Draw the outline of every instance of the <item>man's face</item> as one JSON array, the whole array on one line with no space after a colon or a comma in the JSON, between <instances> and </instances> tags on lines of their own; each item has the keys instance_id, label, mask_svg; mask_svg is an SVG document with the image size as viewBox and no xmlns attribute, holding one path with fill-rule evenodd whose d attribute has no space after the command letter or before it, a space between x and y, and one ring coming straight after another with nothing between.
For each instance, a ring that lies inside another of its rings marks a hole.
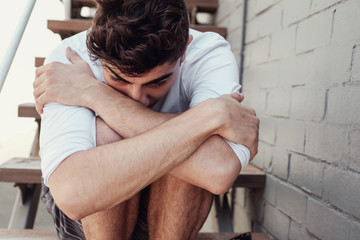
<instances>
[{"instance_id":1,"label":"man's face","mask_svg":"<svg viewBox=\"0 0 360 240\"><path fill-rule=\"evenodd\" d=\"M148 107L154 106L161 98L165 96L173 84L179 72L179 68L181 59L180 59L174 63L168 62L154 68L146 74L142 76L138 77L129 77L123 74L119 71L114 68L103 67L103 72L105 80L107 84L120 92L137 101L143 104Z\"/></svg>"}]
</instances>

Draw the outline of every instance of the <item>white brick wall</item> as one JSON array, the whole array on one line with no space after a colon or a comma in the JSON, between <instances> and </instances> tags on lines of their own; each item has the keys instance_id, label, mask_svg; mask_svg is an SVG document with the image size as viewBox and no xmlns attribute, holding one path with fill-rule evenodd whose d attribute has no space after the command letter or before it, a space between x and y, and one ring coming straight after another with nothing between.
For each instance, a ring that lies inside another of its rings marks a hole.
<instances>
[{"instance_id":1,"label":"white brick wall","mask_svg":"<svg viewBox=\"0 0 360 240\"><path fill-rule=\"evenodd\" d=\"M259 153L252 162L267 173L267 181L265 189L236 191L239 204L235 204L235 229L243 231L264 231L273 239L312 239L359 239L360 233L360 91L360 0L248 0L246 32L245 59L238 59L244 61L243 90L245 97L245 104L255 109L261 121ZM240 52L243 0L220 0L220 8L217 15L217 22L232 29L228 39L233 46L234 52Z\"/></svg>"}]
</instances>

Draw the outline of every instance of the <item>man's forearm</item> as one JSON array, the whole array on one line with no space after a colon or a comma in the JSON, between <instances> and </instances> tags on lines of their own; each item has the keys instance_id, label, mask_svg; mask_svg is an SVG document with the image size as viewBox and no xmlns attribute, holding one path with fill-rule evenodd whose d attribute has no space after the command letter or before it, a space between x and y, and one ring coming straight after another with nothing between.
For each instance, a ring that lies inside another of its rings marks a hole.
<instances>
[{"instance_id":1,"label":"man's forearm","mask_svg":"<svg viewBox=\"0 0 360 240\"><path fill-rule=\"evenodd\" d=\"M204 107L191 110L141 135L121 141L76 153L65 159L50 177L49 182L54 198L62 210L72 218L80 219L92 213L109 208L129 198L146 186L171 170L187 158L210 136L214 133L219 125L217 121L208 121L205 125L203 119L207 118L207 112ZM187 129L194 129L189 133Z\"/></svg>"},{"instance_id":2,"label":"man's forearm","mask_svg":"<svg viewBox=\"0 0 360 240\"><path fill-rule=\"evenodd\" d=\"M195 153L190 156L187 160L170 172L174 176L196 186L204 188L214 193L221 193L228 190L234 179L238 174L241 168L239 160L234 152L226 142L220 136L212 136L204 142ZM147 131L171 119L180 114L167 114L156 112L136 102L108 87L103 85L101 96L96 102L90 100L91 105L89 107L96 111L111 128L120 135L125 138L130 138Z\"/></svg>"}]
</instances>

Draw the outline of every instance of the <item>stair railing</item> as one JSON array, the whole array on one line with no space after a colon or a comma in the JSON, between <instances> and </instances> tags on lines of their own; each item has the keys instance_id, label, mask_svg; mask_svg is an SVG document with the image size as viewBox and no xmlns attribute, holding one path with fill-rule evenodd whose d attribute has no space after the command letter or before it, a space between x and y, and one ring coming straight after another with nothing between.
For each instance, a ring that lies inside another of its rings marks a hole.
<instances>
[{"instance_id":1,"label":"stair railing","mask_svg":"<svg viewBox=\"0 0 360 240\"><path fill-rule=\"evenodd\" d=\"M23 14L16 28L16 30L4 56L3 60L0 65L0 93L1 91L3 86L7 75L15 55L18 47L22 38L24 32L29 19L36 1L37 0L28 0Z\"/></svg>"}]
</instances>

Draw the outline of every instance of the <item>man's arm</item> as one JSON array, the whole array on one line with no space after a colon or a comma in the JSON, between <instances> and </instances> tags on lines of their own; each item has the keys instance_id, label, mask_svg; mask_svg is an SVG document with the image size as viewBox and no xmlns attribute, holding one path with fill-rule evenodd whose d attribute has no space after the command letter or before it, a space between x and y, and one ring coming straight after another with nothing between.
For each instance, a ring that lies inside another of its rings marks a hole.
<instances>
[{"instance_id":1,"label":"man's arm","mask_svg":"<svg viewBox=\"0 0 360 240\"><path fill-rule=\"evenodd\" d=\"M65 66L58 63L53 63L44 67L37 71L38 80L34 82L35 89L34 93L39 107L43 98L51 98L54 96L43 96L52 92L51 90L42 95L43 87L38 85L42 77L47 78L50 83L44 84L47 87L53 83L52 79L56 79L56 72L60 72L62 77L75 75L73 71L77 70L81 74L77 74L79 82L74 80L71 88L61 85L51 89L57 89L57 93L66 94L54 100L70 105L75 104L87 107L93 110L104 119L108 125L123 137L128 138L138 135L149 130L174 117L174 114L166 114L153 111L121 94L110 87L101 83L96 80L90 81L93 77L91 73L84 76L84 68L88 67L87 63L83 61L75 54L79 59L69 59L76 64L68 65L60 71L55 71L57 68ZM238 174L241 167L240 163L233 151L224 141L220 136L212 136L189 159L171 172L175 176L194 185L204 188L214 193L219 193L227 191ZM242 119L244 126L242 133L244 137L250 135L257 136L256 122L256 118L251 110L242 106L240 110L243 114L248 116ZM253 138L251 141L247 140L248 145L255 153L256 147L257 139ZM74 68L68 73L64 74L70 67ZM250 123L256 126L252 128L248 126ZM90 94L78 94L85 91ZM82 79L86 79L86 81L80 81ZM96 95L96 101L93 100Z\"/></svg>"},{"instance_id":2,"label":"man's arm","mask_svg":"<svg viewBox=\"0 0 360 240\"><path fill-rule=\"evenodd\" d=\"M50 177L49 186L55 200L61 209L72 219L80 219L95 212L110 208L129 198L146 186L173 169L197 150L202 143L210 136L217 134L235 141L242 141L236 133L239 126L233 123L237 121L236 116L232 119L227 118L225 113L238 110L239 95L235 95L225 96L207 101L192 109L138 136L110 144L75 153L63 161Z\"/></svg>"}]
</instances>

